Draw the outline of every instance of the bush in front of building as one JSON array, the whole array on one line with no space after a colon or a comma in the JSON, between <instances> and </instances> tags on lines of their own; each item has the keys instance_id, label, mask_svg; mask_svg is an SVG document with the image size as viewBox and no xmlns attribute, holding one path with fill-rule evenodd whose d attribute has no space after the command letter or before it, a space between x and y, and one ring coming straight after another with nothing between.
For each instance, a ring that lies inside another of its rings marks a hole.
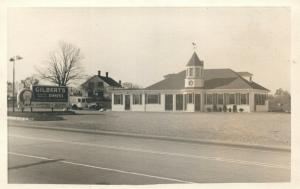
<instances>
[{"instance_id":1,"label":"bush in front of building","mask_svg":"<svg viewBox=\"0 0 300 189\"><path fill-rule=\"evenodd\" d=\"M243 112L244 110L245 109L241 108L240 107L239 112Z\"/></svg>"},{"instance_id":2,"label":"bush in front of building","mask_svg":"<svg viewBox=\"0 0 300 189\"><path fill-rule=\"evenodd\" d=\"M233 105L233 112L237 112L237 106L235 105Z\"/></svg>"},{"instance_id":3,"label":"bush in front of building","mask_svg":"<svg viewBox=\"0 0 300 189\"><path fill-rule=\"evenodd\" d=\"M227 106L225 105L223 105L223 112L227 112Z\"/></svg>"},{"instance_id":4,"label":"bush in front of building","mask_svg":"<svg viewBox=\"0 0 300 189\"><path fill-rule=\"evenodd\" d=\"M218 110L220 112L222 112L222 108L220 106Z\"/></svg>"},{"instance_id":5,"label":"bush in front of building","mask_svg":"<svg viewBox=\"0 0 300 189\"><path fill-rule=\"evenodd\" d=\"M209 107L207 107L207 112L211 112L213 110Z\"/></svg>"},{"instance_id":6,"label":"bush in front of building","mask_svg":"<svg viewBox=\"0 0 300 189\"><path fill-rule=\"evenodd\" d=\"M215 112L219 111L218 110L216 105L213 105L213 111Z\"/></svg>"},{"instance_id":7,"label":"bush in front of building","mask_svg":"<svg viewBox=\"0 0 300 189\"><path fill-rule=\"evenodd\" d=\"M227 110L230 112L232 111L231 107Z\"/></svg>"}]
</instances>

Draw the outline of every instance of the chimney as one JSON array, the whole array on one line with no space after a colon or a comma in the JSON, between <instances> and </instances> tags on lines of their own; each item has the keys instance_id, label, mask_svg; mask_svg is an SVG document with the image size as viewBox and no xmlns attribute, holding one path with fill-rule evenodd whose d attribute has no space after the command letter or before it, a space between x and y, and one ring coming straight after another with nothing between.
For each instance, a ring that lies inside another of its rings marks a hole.
<instances>
[{"instance_id":1,"label":"chimney","mask_svg":"<svg viewBox=\"0 0 300 189\"><path fill-rule=\"evenodd\" d=\"M106 72L106 78L108 78L108 72Z\"/></svg>"},{"instance_id":2,"label":"chimney","mask_svg":"<svg viewBox=\"0 0 300 189\"><path fill-rule=\"evenodd\" d=\"M101 76L101 72L102 71L98 70L98 76Z\"/></svg>"},{"instance_id":3,"label":"chimney","mask_svg":"<svg viewBox=\"0 0 300 189\"><path fill-rule=\"evenodd\" d=\"M250 76L249 81L252 82L252 76Z\"/></svg>"},{"instance_id":4,"label":"chimney","mask_svg":"<svg viewBox=\"0 0 300 189\"><path fill-rule=\"evenodd\" d=\"M122 83L121 80L119 80L119 84L121 87Z\"/></svg>"}]
</instances>

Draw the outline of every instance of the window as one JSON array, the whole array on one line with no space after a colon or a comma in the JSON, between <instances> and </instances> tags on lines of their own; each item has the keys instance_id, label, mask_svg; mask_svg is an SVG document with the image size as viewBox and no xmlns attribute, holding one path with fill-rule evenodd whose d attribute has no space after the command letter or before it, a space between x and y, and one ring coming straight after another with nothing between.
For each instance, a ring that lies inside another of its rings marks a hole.
<instances>
[{"instance_id":1,"label":"window","mask_svg":"<svg viewBox=\"0 0 300 189\"><path fill-rule=\"evenodd\" d=\"M95 83L92 82L88 83L88 87L89 89L93 89L94 88L94 84Z\"/></svg>"},{"instance_id":2,"label":"window","mask_svg":"<svg viewBox=\"0 0 300 189\"><path fill-rule=\"evenodd\" d=\"M189 76L193 76L193 68L189 68Z\"/></svg>"},{"instance_id":3,"label":"window","mask_svg":"<svg viewBox=\"0 0 300 189\"><path fill-rule=\"evenodd\" d=\"M235 104L235 94L229 94L229 104Z\"/></svg>"},{"instance_id":4,"label":"window","mask_svg":"<svg viewBox=\"0 0 300 189\"><path fill-rule=\"evenodd\" d=\"M181 94L176 94L176 110L183 110L183 104L184 106L183 101L183 95Z\"/></svg>"},{"instance_id":5,"label":"window","mask_svg":"<svg viewBox=\"0 0 300 189\"><path fill-rule=\"evenodd\" d=\"M212 94L206 94L206 104L211 105L212 103Z\"/></svg>"},{"instance_id":6,"label":"window","mask_svg":"<svg viewBox=\"0 0 300 189\"><path fill-rule=\"evenodd\" d=\"M165 97L165 110L173 110L173 95L171 94L166 94Z\"/></svg>"},{"instance_id":7,"label":"window","mask_svg":"<svg viewBox=\"0 0 300 189\"><path fill-rule=\"evenodd\" d=\"M133 94L133 104L142 104L142 94Z\"/></svg>"},{"instance_id":8,"label":"window","mask_svg":"<svg viewBox=\"0 0 300 189\"><path fill-rule=\"evenodd\" d=\"M187 97L187 99L188 97L187 102L191 104L193 103L193 93L188 93L190 94L186 94L188 95Z\"/></svg>"},{"instance_id":9,"label":"window","mask_svg":"<svg viewBox=\"0 0 300 189\"><path fill-rule=\"evenodd\" d=\"M84 99L83 97L82 102L85 103L86 101L85 97Z\"/></svg>"},{"instance_id":10,"label":"window","mask_svg":"<svg viewBox=\"0 0 300 189\"><path fill-rule=\"evenodd\" d=\"M266 95L264 94L255 94L255 104L258 105L265 105L266 97Z\"/></svg>"},{"instance_id":11,"label":"window","mask_svg":"<svg viewBox=\"0 0 300 189\"><path fill-rule=\"evenodd\" d=\"M96 91L95 94L95 96L99 97L103 97L104 96L104 92L102 91Z\"/></svg>"},{"instance_id":12,"label":"window","mask_svg":"<svg viewBox=\"0 0 300 189\"><path fill-rule=\"evenodd\" d=\"M212 99L213 106L214 105L218 104L217 103L217 95L218 94L214 93Z\"/></svg>"},{"instance_id":13,"label":"window","mask_svg":"<svg viewBox=\"0 0 300 189\"><path fill-rule=\"evenodd\" d=\"M103 82L98 82L98 87L103 87L104 86Z\"/></svg>"},{"instance_id":14,"label":"window","mask_svg":"<svg viewBox=\"0 0 300 189\"><path fill-rule=\"evenodd\" d=\"M146 103L149 104L160 104L160 94L148 94L146 100L147 98Z\"/></svg>"},{"instance_id":15,"label":"window","mask_svg":"<svg viewBox=\"0 0 300 189\"><path fill-rule=\"evenodd\" d=\"M79 104L81 101L81 99L79 97L78 100Z\"/></svg>"},{"instance_id":16,"label":"window","mask_svg":"<svg viewBox=\"0 0 300 189\"><path fill-rule=\"evenodd\" d=\"M229 104L229 94L227 93L224 94L225 99L223 100L225 100L225 104Z\"/></svg>"},{"instance_id":17,"label":"window","mask_svg":"<svg viewBox=\"0 0 300 189\"><path fill-rule=\"evenodd\" d=\"M240 99L241 97L240 101L241 99L241 104L249 104L248 100L249 98L249 94L248 93L246 94L241 94L241 95Z\"/></svg>"},{"instance_id":18,"label":"window","mask_svg":"<svg viewBox=\"0 0 300 189\"><path fill-rule=\"evenodd\" d=\"M123 104L123 95L122 94L116 95L115 93L114 98L114 104Z\"/></svg>"},{"instance_id":19,"label":"window","mask_svg":"<svg viewBox=\"0 0 300 189\"><path fill-rule=\"evenodd\" d=\"M197 76L195 77L200 76L200 68L195 68L195 76Z\"/></svg>"},{"instance_id":20,"label":"window","mask_svg":"<svg viewBox=\"0 0 300 189\"><path fill-rule=\"evenodd\" d=\"M241 104L241 94L240 93L236 93L236 103L237 105Z\"/></svg>"},{"instance_id":21,"label":"window","mask_svg":"<svg viewBox=\"0 0 300 189\"><path fill-rule=\"evenodd\" d=\"M221 105L223 104L223 94L218 94L218 104Z\"/></svg>"}]
</instances>

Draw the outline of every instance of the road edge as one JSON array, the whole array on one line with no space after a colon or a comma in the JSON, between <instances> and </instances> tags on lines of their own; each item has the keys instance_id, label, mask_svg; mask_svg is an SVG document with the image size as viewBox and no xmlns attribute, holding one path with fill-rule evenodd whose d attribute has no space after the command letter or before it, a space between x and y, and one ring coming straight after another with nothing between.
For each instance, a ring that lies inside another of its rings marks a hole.
<instances>
[{"instance_id":1,"label":"road edge","mask_svg":"<svg viewBox=\"0 0 300 189\"><path fill-rule=\"evenodd\" d=\"M15 125L11 125L8 127L21 127L26 128L43 129L54 130L72 132L77 132L91 134L112 135L117 136L130 137L141 138L152 139L156 139L170 141L175 141L193 143L205 144L214 145L230 146L232 147L249 148L258 149L269 150L284 151L291 152L291 148L282 146L261 145L255 144L238 143L222 141L212 140L191 139L180 137L161 136L155 135L147 135L134 133L118 132L114 131L92 130L83 129L69 128L50 127L44 126L33 126Z\"/></svg>"}]
</instances>

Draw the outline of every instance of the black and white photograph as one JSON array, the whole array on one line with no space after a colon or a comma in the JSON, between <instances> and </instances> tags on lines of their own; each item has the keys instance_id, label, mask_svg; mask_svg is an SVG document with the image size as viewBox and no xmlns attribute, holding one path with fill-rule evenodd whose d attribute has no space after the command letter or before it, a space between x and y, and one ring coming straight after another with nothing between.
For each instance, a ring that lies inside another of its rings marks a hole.
<instances>
[{"instance_id":1,"label":"black and white photograph","mask_svg":"<svg viewBox=\"0 0 300 189\"><path fill-rule=\"evenodd\" d=\"M2 139L6 144L5 154L7 185L33 184L90 186L95 185L100 187L109 185L126 186L187 186L197 184L266 184L270 183L287 184L292 182L292 151L298 147L292 144L293 109L292 80L292 8L285 6L214 6L138 7L134 6L104 7L85 6L79 7L57 7L11 6L6 8L6 48L5 73L2 104L5 104L6 138Z\"/></svg>"}]
</instances>

